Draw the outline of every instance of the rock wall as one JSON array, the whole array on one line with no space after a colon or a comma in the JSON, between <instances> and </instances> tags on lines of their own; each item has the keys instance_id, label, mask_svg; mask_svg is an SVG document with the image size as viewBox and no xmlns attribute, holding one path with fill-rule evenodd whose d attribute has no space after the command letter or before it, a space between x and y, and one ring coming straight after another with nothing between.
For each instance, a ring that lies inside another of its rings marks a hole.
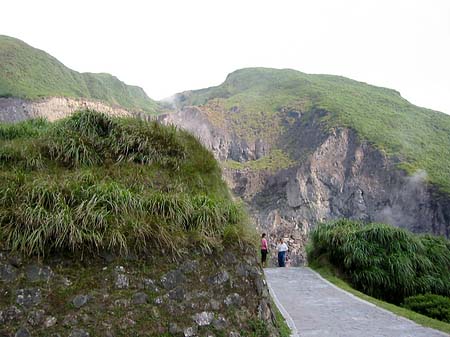
<instances>
[{"instance_id":1,"label":"rock wall","mask_svg":"<svg viewBox=\"0 0 450 337\"><path fill-rule=\"evenodd\" d=\"M234 337L251 335L251 322L264 322L271 336L278 336L274 323L270 299L262 271L257 265L255 252L237 249L205 256L194 253L182 261L175 262L163 256L156 255L145 259L136 258L120 259L108 254L82 261L76 259L51 257L41 261L34 259L24 259L4 251L0 253L0 337L22 336L82 337L141 336L221 336Z\"/></svg>"},{"instance_id":2,"label":"rock wall","mask_svg":"<svg viewBox=\"0 0 450 337\"><path fill-rule=\"evenodd\" d=\"M33 118L42 117L47 118L50 122L67 116L78 110L86 109L90 109L116 116L139 116L143 117L147 114L139 112L126 110L118 106L113 107L98 101L60 97L44 98L40 100L35 100L31 101L18 98L0 98L0 122L15 122Z\"/></svg>"},{"instance_id":3,"label":"rock wall","mask_svg":"<svg viewBox=\"0 0 450 337\"><path fill-rule=\"evenodd\" d=\"M196 135L205 146L212 150L217 160L223 161L229 159L239 162L243 162L251 160L257 160L269 153L270 147L263 139L259 138L250 142L239 138L227 127L226 123L220 127L211 122L207 114L201 107L193 107L185 107L176 113L160 115L158 118L162 123L177 125Z\"/></svg>"},{"instance_id":4,"label":"rock wall","mask_svg":"<svg viewBox=\"0 0 450 337\"><path fill-rule=\"evenodd\" d=\"M247 168L241 170L225 169L224 174L231 189L246 201L255 224L262 231L268 232L273 252L278 238L283 237L289 242L291 263L296 266L305 262L305 247L308 231L319 222L343 217L368 221L384 222L420 233L432 233L450 237L450 198L437 192L435 188L426 183L426 172L419 171L414 176L408 176L401 170L396 167L395 159L389 158L380 151L358 138L353 130L341 128L324 131L319 119L327 112L317 111L314 117L302 122L302 115L298 115L296 121L289 124L279 138L278 145L286 150L297 163L291 167L273 173L265 170L253 171ZM167 120L196 133L202 142L216 153L220 160L232 159L233 148L239 148L243 141L232 136L232 131L217 130L197 108L185 108Z\"/></svg>"}]
</instances>

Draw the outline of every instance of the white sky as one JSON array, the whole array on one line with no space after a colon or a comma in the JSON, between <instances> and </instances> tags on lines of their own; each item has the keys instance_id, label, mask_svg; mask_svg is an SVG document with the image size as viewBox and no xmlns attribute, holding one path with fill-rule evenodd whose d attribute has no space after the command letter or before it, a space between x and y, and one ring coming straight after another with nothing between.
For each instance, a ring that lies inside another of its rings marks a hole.
<instances>
[{"instance_id":1,"label":"white sky","mask_svg":"<svg viewBox=\"0 0 450 337\"><path fill-rule=\"evenodd\" d=\"M324 73L341 75L380 86L394 88L414 104L450 113L450 0L297 0L259 1L244 0L204 1L146 0L109 1L89 0L66 1L62 0L4 0L0 6L0 34L16 37L53 55L66 65L77 71L108 72L128 83L142 86L149 96L159 100L177 92L220 84L229 72L245 67L258 66L295 69L309 73Z\"/></svg>"}]
</instances>

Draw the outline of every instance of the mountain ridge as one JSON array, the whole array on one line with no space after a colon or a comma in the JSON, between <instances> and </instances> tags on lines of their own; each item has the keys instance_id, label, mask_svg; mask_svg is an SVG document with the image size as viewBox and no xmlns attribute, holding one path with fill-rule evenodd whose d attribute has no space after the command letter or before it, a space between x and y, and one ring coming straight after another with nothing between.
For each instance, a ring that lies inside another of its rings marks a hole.
<instances>
[{"instance_id":1,"label":"mountain ridge","mask_svg":"<svg viewBox=\"0 0 450 337\"><path fill-rule=\"evenodd\" d=\"M273 128L281 128L276 115L286 108L304 114L310 114L316 111L328 111L327 115L321 118L324 128L347 127L354 129L361 138L366 140L391 157L398 157L401 168L412 174L420 170L426 171L430 181L440 187L445 193L450 193L450 163L445 158L450 158L450 116L440 112L416 106L405 99L396 90L379 87L340 76L306 74L292 69L244 68L229 74L224 82L220 85L203 89L179 93L175 97L175 102L178 108L190 105L201 106L214 115L220 109L222 114L226 114L237 134L247 140L261 133L268 138L270 125L261 128L262 120L255 120L251 115L262 112L267 113L262 118L275 120ZM246 123L251 123L251 127L240 129ZM233 114L228 112L239 109L239 113ZM239 117L245 117L245 123Z\"/></svg>"},{"instance_id":2,"label":"mountain ridge","mask_svg":"<svg viewBox=\"0 0 450 337\"><path fill-rule=\"evenodd\" d=\"M127 85L116 77L106 73L80 73L67 67L54 57L44 51L33 47L18 39L6 36L0 34L0 59L2 63L0 70L0 97L14 97L34 100L39 98L58 97L80 98L98 100L112 105L139 111L154 113L159 111L159 103L149 98L143 89L137 86Z\"/></svg>"}]
</instances>

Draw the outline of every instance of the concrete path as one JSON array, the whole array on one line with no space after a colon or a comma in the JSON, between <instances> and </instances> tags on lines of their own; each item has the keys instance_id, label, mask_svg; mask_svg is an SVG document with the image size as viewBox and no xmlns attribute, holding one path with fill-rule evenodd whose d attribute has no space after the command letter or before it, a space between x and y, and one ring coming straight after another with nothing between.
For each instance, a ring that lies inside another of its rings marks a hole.
<instances>
[{"instance_id":1,"label":"concrete path","mask_svg":"<svg viewBox=\"0 0 450 337\"><path fill-rule=\"evenodd\" d=\"M450 336L445 333L421 326L411 321L387 311L342 290L331 284L309 268L271 268L265 269L266 278L275 301L280 308L288 313L287 321L295 324L298 336L303 337L436 337Z\"/></svg>"}]
</instances>

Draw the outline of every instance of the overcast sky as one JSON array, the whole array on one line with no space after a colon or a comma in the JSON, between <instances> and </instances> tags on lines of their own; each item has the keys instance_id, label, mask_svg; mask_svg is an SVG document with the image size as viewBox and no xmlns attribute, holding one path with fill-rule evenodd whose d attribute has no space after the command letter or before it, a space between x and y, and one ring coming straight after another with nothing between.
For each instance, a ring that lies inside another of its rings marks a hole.
<instances>
[{"instance_id":1,"label":"overcast sky","mask_svg":"<svg viewBox=\"0 0 450 337\"><path fill-rule=\"evenodd\" d=\"M2 1L1 8L0 33L19 38L35 47L45 50L74 70L85 72L107 72L115 75L125 82L143 87L150 97L160 99L184 90L201 88L220 84L229 72L245 67L258 66L295 69L309 73L336 74L377 85L393 88L414 104L450 113L450 0L365 0L335 0L257 1L243 0L207 1L141 0L114 1L82 0L72 1L30 0Z\"/></svg>"}]
</instances>

